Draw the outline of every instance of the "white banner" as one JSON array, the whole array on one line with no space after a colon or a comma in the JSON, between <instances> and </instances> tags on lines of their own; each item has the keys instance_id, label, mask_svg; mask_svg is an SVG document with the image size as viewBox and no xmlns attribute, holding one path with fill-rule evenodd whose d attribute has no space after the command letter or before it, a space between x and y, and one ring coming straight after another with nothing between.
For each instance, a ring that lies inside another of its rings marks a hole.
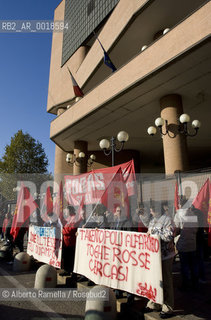
<instances>
[{"instance_id":1,"label":"white banner","mask_svg":"<svg viewBox=\"0 0 211 320\"><path fill-rule=\"evenodd\" d=\"M61 268L62 243L62 237L61 228L41 227L31 225L29 228L29 232L27 248L27 253L32 256L37 260L53 266L57 268Z\"/></svg>"},{"instance_id":2,"label":"white banner","mask_svg":"<svg viewBox=\"0 0 211 320\"><path fill-rule=\"evenodd\" d=\"M81 274L85 276L97 284L107 286L115 289L119 289L128 292L145 297L152 300L157 303L163 304L162 274L160 241L158 236L149 236L144 233L121 231L102 229L89 229L83 228L78 230L76 246L74 272Z\"/></svg>"}]
</instances>

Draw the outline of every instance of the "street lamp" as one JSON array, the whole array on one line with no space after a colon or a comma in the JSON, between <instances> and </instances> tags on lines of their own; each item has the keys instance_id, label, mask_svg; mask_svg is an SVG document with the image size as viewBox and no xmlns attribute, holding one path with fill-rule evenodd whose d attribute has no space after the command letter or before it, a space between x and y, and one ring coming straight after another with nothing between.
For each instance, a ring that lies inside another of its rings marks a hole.
<instances>
[{"instance_id":1,"label":"street lamp","mask_svg":"<svg viewBox=\"0 0 211 320\"><path fill-rule=\"evenodd\" d=\"M84 152L80 152L78 156L78 158L75 154L69 153L66 155L66 161L68 164L72 164L72 166L75 162L76 165L80 165L81 162L84 161L84 160L86 156ZM91 154L87 162L87 165L90 166L91 166L96 159L96 156L93 154Z\"/></svg>"},{"instance_id":2,"label":"street lamp","mask_svg":"<svg viewBox=\"0 0 211 320\"><path fill-rule=\"evenodd\" d=\"M184 136L189 136L191 137L196 136L201 125L200 121L198 120L193 120L192 123L192 127L193 127L195 131L194 133L190 133L188 129L188 122L190 122L190 116L187 114L183 114L179 117L178 132L179 133L186 135ZM161 135L162 136L168 135L170 138L174 138L176 137L176 133L173 133L173 135L170 135L168 127L168 121L160 117L159 117L155 120L155 124L156 126L157 127L151 126L147 129L148 134L152 136L157 133L157 129L155 128L158 127ZM162 127L164 126L164 132L162 128Z\"/></svg>"},{"instance_id":3,"label":"street lamp","mask_svg":"<svg viewBox=\"0 0 211 320\"><path fill-rule=\"evenodd\" d=\"M100 148L103 150L105 155L108 156L111 154L112 156L112 166L116 165L115 164L115 156L114 158L115 152L119 152L123 149L124 145L125 142L128 141L129 137L128 133L124 131L120 131L117 136L117 139L121 144L119 148L117 148L116 141L116 137L111 136L110 142L106 139L102 139L99 144ZM110 149L109 151L109 147L111 147Z\"/></svg>"}]
</instances>

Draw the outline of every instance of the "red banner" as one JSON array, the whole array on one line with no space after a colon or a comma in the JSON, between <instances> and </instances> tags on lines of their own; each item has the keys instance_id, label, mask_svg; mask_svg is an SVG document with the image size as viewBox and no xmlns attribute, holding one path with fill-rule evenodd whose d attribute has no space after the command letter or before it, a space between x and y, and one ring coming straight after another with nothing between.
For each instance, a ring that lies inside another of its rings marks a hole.
<instances>
[{"instance_id":1,"label":"red banner","mask_svg":"<svg viewBox=\"0 0 211 320\"><path fill-rule=\"evenodd\" d=\"M80 206L82 201L85 205L89 204L102 203L101 199L105 199L105 197L108 192L111 193L111 185L117 189L112 189L113 194L116 204L121 205L122 199L126 199L126 197L135 194L136 190L136 182L135 175L134 164L133 160L120 165L108 168L93 170L90 172L76 176L65 176L65 183L66 197L69 203L75 206Z\"/></svg>"},{"instance_id":2,"label":"red banner","mask_svg":"<svg viewBox=\"0 0 211 320\"><path fill-rule=\"evenodd\" d=\"M22 182L21 187L21 188L19 192L16 206L12 223L11 230L10 232L13 237L14 241L15 240L18 234L20 229L25 222L25 227L28 226L29 222L29 218L31 214L35 211L38 206L31 195L28 189L28 188L25 187L23 183Z\"/></svg>"}]
</instances>

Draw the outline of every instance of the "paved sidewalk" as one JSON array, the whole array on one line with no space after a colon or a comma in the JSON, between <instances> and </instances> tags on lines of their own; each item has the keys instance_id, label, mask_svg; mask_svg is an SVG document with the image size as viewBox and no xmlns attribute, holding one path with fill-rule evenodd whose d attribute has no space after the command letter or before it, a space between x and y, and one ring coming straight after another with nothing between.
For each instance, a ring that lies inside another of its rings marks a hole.
<instances>
[{"instance_id":1,"label":"paved sidewalk","mask_svg":"<svg viewBox=\"0 0 211 320\"><path fill-rule=\"evenodd\" d=\"M198 290L190 290L186 292L179 291L179 287L181 283L180 268L180 262L178 261L174 262L173 269L174 286L175 300L175 316L170 319L175 320L181 320L179 319L188 320L211 320L211 255L205 262L206 274L207 280L205 284L200 283ZM134 320L151 320L160 319L159 313L155 312L148 314L142 315L141 309L146 305L147 299L141 298L135 301L133 305L129 308L127 307L126 302L126 298L117 301L117 305L118 311L122 310L118 314L118 319L121 320L127 319ZM60 278L59 284L62 288L62 285L69 287L68 284L68 277ZM18 252L18 250L14 250L14 254ZM0 247L4 244L1 242Z\"/></svg>"},{"instance_id":2,"label":"paved sidewalk","mask_svg":"<svg viewBox=\"0 0 211 320\"><path fill-rule=\"evenodd\" d=\"M198 290L189 290L185 292L180 291L179 288L181 283L180 268L180 261L174 262L173 269L174 286L175 300L175 308L174 310L175 316L170 319L175 320L181 320L179 319L188 320L211 320L211 259L205 261L206 274L207 280L204 284L200 283ZM131 312L124 310L124 306L122 309L122 317L119 319L127 318L128 315L130 315L130 319L139 320L145 319L146 320L151 320L160 319L158 312L154 312L147 314L143 315L141 311L142 307L146 304L147 300L142 298L140 301L135 301L134 305L131 309ZM126 316L125 311L127 314Z\"/></svg>"}]
</instances>

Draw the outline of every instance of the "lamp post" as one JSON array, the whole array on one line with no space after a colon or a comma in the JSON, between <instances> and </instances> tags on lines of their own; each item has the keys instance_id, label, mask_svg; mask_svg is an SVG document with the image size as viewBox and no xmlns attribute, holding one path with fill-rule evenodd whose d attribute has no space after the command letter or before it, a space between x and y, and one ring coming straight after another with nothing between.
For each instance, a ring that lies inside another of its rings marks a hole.
<instances>
[{"instance_id":1,"label":"lamp post","mask_svg":"<svg viewBox=\"0 0 211 320\"><path fill-rule=\"evenodd\" d=\"M112 136L110 140L110 142L106 139L102 139L99 144L100 147L103 151L106 156L109 156L111 153L112 159L112 168L115 164L115 152L119 152L123 149L124 145L124 143L128 141L129 137L128 133L124 131L120 131L117 136L117 138ZM117 139L120 143L120 147L118 149L117 146L116 141Z\"/></svg>"},{"instance_id":2,"label":"lamp post","mask_svg":"<svg viewBox=\"0 0 211 320\"><path fill-rule=\"evenodd\" d=\"M68 164L72 164L72 166L75 162L76 165L80 165L81 162L84 161L86 156L84 152L80 152L77 158L76 155L71 153L68 153L66 156L66 161ZM87 162L87 166L91 166L96 159L96 156L93 154L91 154Z\"/></svg>"},{"instance_id":3,"label":"lamp post","mask_svg":"<svg viewBox=\"0 0 211 320\"><path fill-rule=\"evenodd\" d=\"M196 136L201 125L200 121L198 120L193 120L192 122L192 126L195 131L196 132L191 133L189 132L188 127L188 122L190 122L190 116L187 114L182 114L179 118L179 123L177 129L179 134L180 133L186 135L184 136L189 136L191 137ZM169 128L168 121L160 117L159 117L155 120L155 124L157 128L158 126L161 136L161 137L167 135L171 138L175 138L176 137L176 133L174 133L170 134ZM147 130L148 134L152 136L156 134L157 130L154 126L150 126ZM162 128L164 125L164 131Z\"/></svg>"}]
</instances>

